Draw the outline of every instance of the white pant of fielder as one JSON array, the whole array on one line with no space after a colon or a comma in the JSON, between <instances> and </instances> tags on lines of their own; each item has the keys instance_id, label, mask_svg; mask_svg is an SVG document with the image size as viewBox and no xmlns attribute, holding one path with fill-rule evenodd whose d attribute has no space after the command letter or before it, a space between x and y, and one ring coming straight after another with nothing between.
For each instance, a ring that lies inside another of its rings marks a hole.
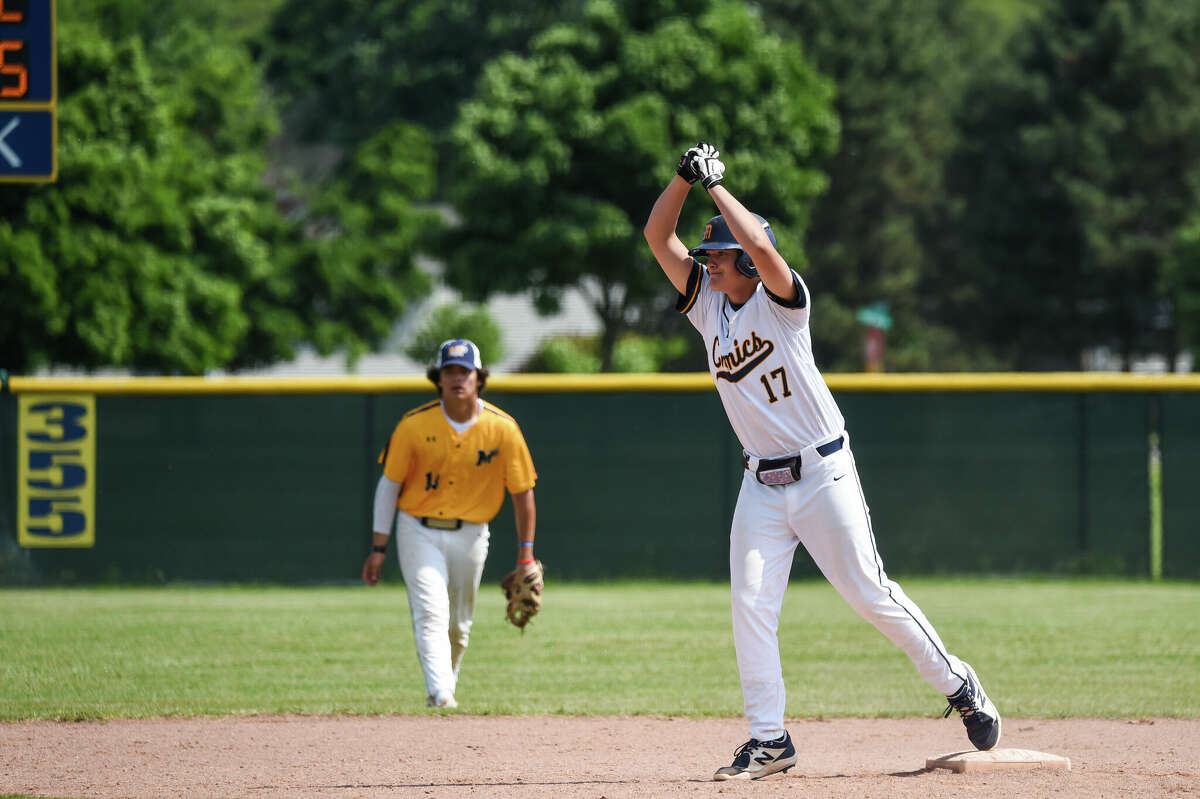
<instances>
[{"instance_id":1,"label":"white pant of fielder","mask_svg":"<svg viewBox=\"0 0 1200 799\"><path fill-rule=\"evenodd\" d=\"M428 696L436 698L454 697L461 661L468 645L476 597L487 554L490 535L487 524L464 522L459 530L428 529L408 513L398 512L396 523L397 554L405 583L412 620L416 651L424 676Z\"/></svg>"},{"instance_id":2,"label":"white pant of fielder","mask_svg":"<svg viewBox=\"0 0 1200 799\"><path fill-rule=\"evenodd\" d=\"M786 697L777 634L780 613L796 547L802 543L822 573L853 609L908 655L923 678L944 696L959 690L967 673L958 658L947 652L935 629L897 583L888 578L875 545L869 515L847 436L844 448L826 457L803 462L800 481L784 486L761 485L750 470L745 472L732 522L730 556L733 634L751 739L772 740L782 736Z\"/></svg>"}]
</instances>

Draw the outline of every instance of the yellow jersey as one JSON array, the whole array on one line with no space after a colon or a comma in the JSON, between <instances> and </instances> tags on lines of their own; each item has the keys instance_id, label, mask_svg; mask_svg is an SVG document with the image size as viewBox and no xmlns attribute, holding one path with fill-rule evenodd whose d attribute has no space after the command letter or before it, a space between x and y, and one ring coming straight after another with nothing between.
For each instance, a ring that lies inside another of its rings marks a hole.
<instances>
[{"instance_id":1,"label":"yellow jersey","mask_svg":"<svg viewBox=\"0 0 1200 799\"><path fill-rule=\"evenodd\" d=\"M512 495L534 488L537 476L527 444L515 419L494 405L482 400L479 414L474 424L461 434L450 425L439 400L433 400L406 413L397 424L379 459L388 478L402 485L396 507L414 516L462 520L474 523L487 523L499 512L506 488Z\"/></svg>"}]
</instances>

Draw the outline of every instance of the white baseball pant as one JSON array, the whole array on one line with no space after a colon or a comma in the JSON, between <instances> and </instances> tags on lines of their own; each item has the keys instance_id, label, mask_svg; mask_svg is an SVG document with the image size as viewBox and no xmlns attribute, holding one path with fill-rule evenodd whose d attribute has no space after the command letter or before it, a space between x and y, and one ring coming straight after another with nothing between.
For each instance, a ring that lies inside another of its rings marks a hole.
<instances>
[{"instance_id":1,"label":"white baseball pant","mask_svg":"<svg viewBox=\"0 0 1200 799\"><path fill-rule=\"evenodd\" d=\"M463 523L459 530L444 530L425 527L414 517L402 511L397 513L396 527L397 553L407 592L418 659L423 672L428 696L438 699L454 696L462 657L468 645L476 597L488 550L490 534L487 523Z\"/></svg>"},{"instance_id":2,"label":"white baseball pant","mask_svg":"<svg viewBox=\"0 0 1200 799\"><path fill-rule=\"evenodd\" d=\"M801 480L785 486L761 485L750 470L745 472L734 514L730 542L731 598L734 641L751 739L772 740L782 735L786 698L777 633L779 617L796 547L802 543L819 569L850 606L910 657L923 679L945 696L960 689L966 673L959 659L947 651L935 629L898 584L887 577L875 544L867 506L847 437L842 449L823 458L802 459Z\"/></svg>"}]
</instances>

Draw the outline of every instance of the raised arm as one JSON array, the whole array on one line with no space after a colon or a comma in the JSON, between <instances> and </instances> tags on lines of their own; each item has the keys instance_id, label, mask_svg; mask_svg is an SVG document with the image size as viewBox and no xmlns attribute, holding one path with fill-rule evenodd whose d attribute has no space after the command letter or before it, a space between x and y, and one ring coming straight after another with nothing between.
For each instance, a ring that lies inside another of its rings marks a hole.
<instances>
[{"instance_id":1,"label":"raised arm","mask_svg":"<svg viewBox=\"0 0 1200 799\"><path fill-rule=\"evenodd\" d=\"M677 235L676 230L681 210L689 190L696 177L686 153L681 158L676 174L660 195L653 206L643 231L646 241L663 271L677 291L684 294L693 266L693 261L687 248Z\"/></svg>"},{"instance_id":2,"label":"raised arm","mask_svg":"<svg viewBox=\"0 0 1200 799\"><path fill-rule=\"evenodd\" d=\"M693 160L703 185L728 225L735 238L752 260L765 287L778 297L788 301L796 299L797 291L789 265L771 242L758 219L722 184L725 169L724 164L715 158L698 157Z\"/></svg>"}]
</instances>

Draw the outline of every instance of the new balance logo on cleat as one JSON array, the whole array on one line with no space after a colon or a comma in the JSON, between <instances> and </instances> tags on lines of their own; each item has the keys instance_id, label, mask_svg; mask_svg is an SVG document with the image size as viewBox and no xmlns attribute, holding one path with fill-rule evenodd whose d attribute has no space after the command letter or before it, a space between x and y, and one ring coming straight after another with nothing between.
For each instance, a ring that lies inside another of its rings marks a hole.
<instances>
[{"instance_id":1,"label":"new balance logo on cleat","mask_svg":"<svg viewBox=\"0 0 1200 799\"><path fill-rule=\"evenodd\" d=\"M984 691L973 668L963 661L967 676L962 687L954 694L947 697L949 704L943 717L948 717L954 710L958 711L966 728L969 740L979 750L989 750L995 747L1001 737L1001 718L996 708Z\"/></svg>"},{"instance_id":2,"label":"new balance logo on cleat","mask_svg":"<svg viewBox=\"0 0 1200 799\"><path fill-rule=\"evenodd\" d=\"M797 763L797 755L789 735L786 731L780 739L769 741L750 740L735 751L733 763L729 766L718 769L712 778L716 781L758 779L775 773L786 772Z\"/></svg>"}]
</instances>

